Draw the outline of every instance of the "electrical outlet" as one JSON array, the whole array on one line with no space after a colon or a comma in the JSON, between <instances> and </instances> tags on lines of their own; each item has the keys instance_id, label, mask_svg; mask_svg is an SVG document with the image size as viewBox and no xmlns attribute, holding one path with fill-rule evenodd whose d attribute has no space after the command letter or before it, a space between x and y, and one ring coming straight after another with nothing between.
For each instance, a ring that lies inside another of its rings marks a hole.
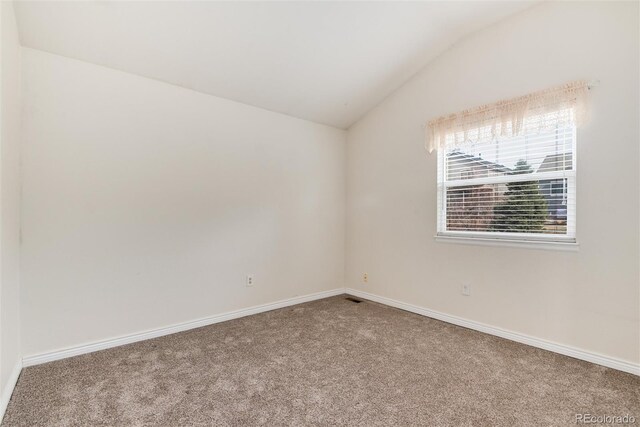
<instances>
[{"instance_id":1,"label":"electrical outlet","mask_svg":"<svg viewBox=\"0 0 640 427\"><path fill-rule=\"evenodd\" d=\"M366 273L364 273L362 279L363 283L367 283L368 281L368 274Z\"/></svg>"},{"instance_id":2,"label":"electrical outlet","mask_svg":"<svg viewBox=\"0 0 640 427\"><path fill-rule=\"evenodd\" d=\"M252 287L254 283L254 279L253 275L247 275L246 278L246 286L248 287Z\"/></svg>"},{"instance_id":3,"label":"electrical outlet","mask_svg":"<svg viewBox=\"0 0 640 427\"><path fill-rule=\"evenodd\" d=\"M468 283L464 283L463 282L461 291L462 295L466 296L470 296L471 294L471 285Z\"/></svg>"}]
</instances>

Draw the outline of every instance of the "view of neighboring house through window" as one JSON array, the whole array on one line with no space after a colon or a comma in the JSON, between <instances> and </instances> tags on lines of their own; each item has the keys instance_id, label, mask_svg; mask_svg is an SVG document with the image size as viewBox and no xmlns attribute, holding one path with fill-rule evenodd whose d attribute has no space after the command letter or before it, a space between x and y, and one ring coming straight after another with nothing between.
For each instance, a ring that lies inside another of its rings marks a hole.
<instances>
[{"instance_id":1,"label":"view of neighboring house through window","mask_svg":"<svg viewBox=\"0 0 640 427\"><path fill-rule=\"evenodd\" d=\"M532 126L517 136L480 139L476 142L469 141L439 150L438 173L439 192L438 209L438 235L500 238L524 240L552 240L575 241L576 191L575 126L571 124L558 124L552 128ZM490 129L476 129L477 133L490 132Z\"/></svg>"}]
</instances>

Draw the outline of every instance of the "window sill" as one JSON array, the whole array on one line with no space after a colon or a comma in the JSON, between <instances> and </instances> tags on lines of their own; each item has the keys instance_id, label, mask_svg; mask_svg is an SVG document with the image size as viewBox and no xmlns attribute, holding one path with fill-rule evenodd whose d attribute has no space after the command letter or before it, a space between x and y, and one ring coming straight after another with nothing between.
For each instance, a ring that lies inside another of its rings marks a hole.
<instances>
[{"instance_id":1,"label":"window sill","mask_svg":"<svg viewBox=\"0 0 640 427\"><path fill-rule=\"evenodd\" d=\"M471 245L486 246L495 246L499 247L520 248L545 250L566 251L575 252L579 251L579 244L575 242L540 241L490 238L474 237L465 237L441 235L435 235L435 242Z\"/></svg>"}]
</instances>

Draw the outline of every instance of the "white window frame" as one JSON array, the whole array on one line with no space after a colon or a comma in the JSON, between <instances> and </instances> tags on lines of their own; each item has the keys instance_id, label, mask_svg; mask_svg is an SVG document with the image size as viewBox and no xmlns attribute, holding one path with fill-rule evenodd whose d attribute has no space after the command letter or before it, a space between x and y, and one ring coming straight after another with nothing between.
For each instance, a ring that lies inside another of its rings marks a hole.
<instances>
[{"instance_id":1,"label":"white window frame","mask_svg":"<svg viewBox=\"0 0 640 427\"><path fill-rule=\"evenodd\" d=\"M531 174L486 177L470 180L464 179L449 181L444 180L447 175L445 158L446 150L438 150L437 177L437 232L435 238L437 242L514 247L576 251L579 247L577 241L577 214L576 210L577 186L577 130L574 124L572 135L572 170L544 172L537 174L532 178ZM546 180L561 179L567 179L567 235L560 235L533 233L486 232L442 230L446 227L446 188L464 185L474 185L539 180ZM570 191L572 187L574 191Z\"/></svg>"}]
</instances>

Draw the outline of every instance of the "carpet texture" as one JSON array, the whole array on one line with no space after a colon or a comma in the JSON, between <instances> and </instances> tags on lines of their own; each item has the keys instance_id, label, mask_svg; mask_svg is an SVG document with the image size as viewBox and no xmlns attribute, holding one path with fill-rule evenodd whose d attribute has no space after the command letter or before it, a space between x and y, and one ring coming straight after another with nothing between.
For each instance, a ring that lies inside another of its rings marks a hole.
<instances>
[{"instance_id":1,"label":"carpet texture","mask_svg":"<svg viewBox=\"0 0 640 427\"><path fill-rule=\"evenodd\" d=\"M23 370L9 406L2 426L275 426L330 425L353 426L458 426L575 425L575 414L610 415L633 415L640 424L640 377L631 375L370 302L354 303L339 296L260 314L168 336L28 368Z\"/></svg>"}]
</instances>

